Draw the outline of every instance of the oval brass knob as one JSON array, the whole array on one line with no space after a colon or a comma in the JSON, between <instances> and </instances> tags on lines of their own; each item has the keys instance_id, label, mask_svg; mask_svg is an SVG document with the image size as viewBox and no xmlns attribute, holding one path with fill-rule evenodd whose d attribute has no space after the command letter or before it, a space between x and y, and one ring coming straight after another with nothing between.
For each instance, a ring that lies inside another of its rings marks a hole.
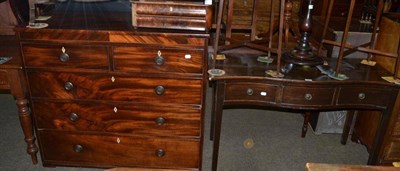
<instances>
[{"instance_id":1,"label":"oval brass knob","mask_svg":"<svg viewBox=\"0 0 400 171\"><path fill-rule=\"evenodd\" d=\"M69 121L75 122L79 119L79 115L75 113L71 113L69 119L71 120Z\"/></svg>"},{"instance_id":2,"label":"oval brass knob","mask_svg":"<svg viewBox=\"0 0 400 171\"><path fill-rule=\"evenodd\" d=\"M304 97L306 100L311 100L312 99L312 95L310 93L306 93Z\"/></svg>"},{"instance_id":3,"label":"oval brass knob","mask_svg":"<svg viewBox=\"0 0 400 171\"><path fill-rule=\"evenodd\" d=\"M61 53L59 57L59 59L61 62L65 62L69 61L69 55L66 53Z\"/></svg>"},{"instance_id":4,"label":"oval brass knob","mask_svg":"<svg viewBox=\"0 0 400 171\"><path fill-rule=\"evenodd\" d=\"M79 145L75 145L74 147L74 151L78 153L83 151L83 146L78 144Z\"/></svg>"},{"instance_id":5,"label":"oval brass knob","mask_svg":"<svg viewBox=\"0 0 400 171\"><path fill-rule=\"evenodd\" d=\"M165 88L164 87L159 85L160 86L156 86L155 91L155 92L157 95L161 95L164 94L165 90Z\"/></svg>"},{"instance_id":6,"label":"oval brass knob","mask_svg":"<svg viewBox=\"0 0 400 171\"><path fill-rule=\"evenodd\" d=\"M161 157L165 156L165 151L162 149L157 149L155 153L157 157Z\"/></svg>"},{"instance_id":7,"label":"oval brass knob","mask_svg":"<svg viewBox=\"0 0 400 171\"><path fill-rule=\"evenodd\" d=\"M253 89L249 88L248 90L247 88L247 92L246 90L247 95L253 95L254 92Z\"/></svg>"},{"instance_id":8,"label":"oval brass knob","mask_svg":"<svg viewBox=\"0 0 400 171\"><path fill-rule=\"evenodd\" d=\"M166 120L164 119L166 118L161 117L157 117L155 121L158 126L160 126L164 124Z\"/></svg>"},{"instance_id":9,"label":"oval brass knob","mask_svg":"<svg viewBox=\"0 0 400 171\"><path fill-rule=\"evenodd\" d=\"M366 96L365 93L359 93L358 96L359 99L361 100L365 99Z\"/></svg>"},{"instance_id":10,"label":"oval brass knob","mask_svg":"<svg viewBox=\"0 0 400 171\"><path fill-rule=\"evenodd\" d=\"M157 58L156 56L154 60L157 65L162 65L166 62L165 61L164 57L160 56L157 56Z\"/></svg>"},{"instance_id":11,"label":"oval brass knob","mask_svg":"<svg viewBox=\"0 0 400 171\"><path fill-rule=\"evenodd\" d=\"M72 83L68 81L68 83L67 81L64 85L64 89L68 91L72 90L74 87L73 83Z\"/></svg>"}]
</instances>

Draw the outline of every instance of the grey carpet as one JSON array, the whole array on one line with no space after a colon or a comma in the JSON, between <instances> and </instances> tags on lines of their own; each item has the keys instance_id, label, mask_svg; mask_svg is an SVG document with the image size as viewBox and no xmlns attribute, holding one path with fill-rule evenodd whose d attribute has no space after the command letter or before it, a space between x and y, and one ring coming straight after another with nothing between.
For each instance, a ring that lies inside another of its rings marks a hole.
<instances>
[{"instance_id":1,"label":"grey carpet","mask_svg":"<svg viewBox=\"0 0 400 171\"><path fill-rule=\"evenodd\" d=\"M338 163L343 164L365 164L368 158L368 154L364 146L349 141L345 146L340 144L340 134L330 134L314 135L310 130L304 139L300 137L303 118L300 114L270 111L255 109L225 109L223 118L219 164L219 171L290 171L305 170L305 166L306 162ZM0 170L24 170L40 170L75 171L102 170L100 169L65 167L45 168L40 164L34 165L30 162L30 158L26 153L26 145L23 139L22 131L19 124L16 107L12 96L8 94L0 94L0 129L1 133L0 164ZM209 139L209 128L211 95L208 89L207 98L204 147L203 156L203 170L207 171L211 170L211 157L212 143ZM247 139L252 139L255 145L249 149L244 147L243 142Z\"/></svg>"}]
</instances>

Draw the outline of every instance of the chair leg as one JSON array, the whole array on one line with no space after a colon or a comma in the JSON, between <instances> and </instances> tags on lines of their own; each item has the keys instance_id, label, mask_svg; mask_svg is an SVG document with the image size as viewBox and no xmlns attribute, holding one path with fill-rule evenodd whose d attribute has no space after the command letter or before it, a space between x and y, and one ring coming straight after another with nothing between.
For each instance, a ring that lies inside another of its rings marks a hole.
<instances>
[{"instance_id":1,"label":"chair leg","mask_svg":"<svg viewBox=\"0 0 400 171\"><path fill-rule=\"evenodd\" d=\"M305 112L304 115L304 120L303 124L301 137L304 138L308 130L308 123L310 122L311 112Z\"/></svg>"},{"instance_id":2,"label":"chair leg","mask_svg":"<svg viewBox=\"0 0 400 171\"><path fill-rule=\"evenodd\" d=\"M324 43L324 41L328 28L330 20L331 14L333 8L334 0L330 0L329 2L328 9L325 20L323 29L323 33L322 34L320 43L318 48L317 55L321 55L322 48Z\"/></svg>"},{"instance_id":3,"label":"chair leg","mask_svg":"<svg viewBox=\"0 0 400 171\"><path fill-rule=\"evenodd\" d=\"M352 123L354 116L356 113L356 111L348 111L348 113L347 113L345 122L342 135L341 140L341 144L345 145L347 142L348 136L351 129Z\"/></svg>"}]
</instances>

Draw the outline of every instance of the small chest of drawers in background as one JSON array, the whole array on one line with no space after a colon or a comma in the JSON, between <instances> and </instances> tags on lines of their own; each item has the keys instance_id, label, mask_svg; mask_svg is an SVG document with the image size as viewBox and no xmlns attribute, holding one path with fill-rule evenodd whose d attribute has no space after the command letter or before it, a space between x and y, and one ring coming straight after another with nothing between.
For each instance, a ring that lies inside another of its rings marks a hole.
<instances>
[{"instance_id":1,"label":"small chest of drawers in background","mask_svg":"<svg viewBox=\"0 0 400 171\"><path fill-rule=\"evenodd\" d=\"M106 31L49 30L19 29L16 33L20 40L22 53L27 80L29 86L31 103L40 150L43 163L50 166L59 165L89 167L117 167L172 168L201 169L203 125L205 78L207 46L207 34L162 33L140 32Z\"/></svg>"}]
</instances>

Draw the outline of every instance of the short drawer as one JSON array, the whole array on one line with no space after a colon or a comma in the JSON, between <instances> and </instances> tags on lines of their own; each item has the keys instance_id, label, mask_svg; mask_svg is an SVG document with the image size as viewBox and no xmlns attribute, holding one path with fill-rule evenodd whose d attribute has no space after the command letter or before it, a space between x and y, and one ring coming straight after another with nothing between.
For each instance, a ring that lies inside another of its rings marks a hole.
<instances>
[{"instance_id":1,"label":"short drawer","mask_svg":"<svg viewBox=\"0 0 400 171\"><path fill-rule=\"evenodd\" d=\"M337 103L340 104L345 104L350 105L348 104L357 105L363 105L382 106L387 106L387 102L388 103L391 96L391 92L393 92L389 89L385 90L372 88L362 87L341 87Z\"/></svg>"},{"instance_id":2,"label":"short drawer","mask_svg":"<svg viewBox=\"0 0 400 171\"><path fill-rule=\"evenodd\" d=\"M41 97L63 99L90 99L103 100L130 101L140 103L169 103L192 104L201 104L202 90L202 80L198 79L176 79L156 78L136 77L88 74L67 73L47 72L29 72L28 77L32 98Z\"/></svg>"},{"instance_id":3,"label":"short drawer","mask_svg":"<svg viewBox=\"0 0 400 171\"><path fill-rule=\"evenodd\" d=\"M185 106L159 106L151 105L141 106L133 103L128 104L124 103L114 104L80 102L70 103L41 101L33 101L34 113L37 129L53 129L73 131L91 131L112 132L138 134L144 134L166 136L188 136L199 137L201 125L200 119L201 115L201 110L193 107Z\"/></svg>"},{"instance_id":4,"label":"short drawer","mask_svg":"<svg viewBox=\"0 0 400 171\"><path fill-rule=\"evenodd\" d=\"M142 47L122 47L118 46L113 48L114 60L114 64L115 70L120 70L134 72L166 72L189 73L193 73L202 74L203 58L203 50L183 49L173 49Z\"/></svg>"},{"instance_id":5,"label":"short drawer","mask_svg":"<svg viewBox=\"0 0 400 171\"><path fill-rule=\"evenodd\" d=\"M63 163L67 162L82 165L91 165L95 164L101 168L100 164L106 166L135 166L146 167L185 168L198 168L200 164L200 143L199 139L177 139L167 138L145 137L136 137L112 135L99 135L77 134L67 133L56 131L39 131L39 141L40 141L43 163Z\"/></svg>"},{"instance_id":6,"label":"short drawer","mask_svg":"<svg viewBox=\"0 0 400 171\"><path fill-rule=\"evenodd\" d=\"M277 89L277 86L268 84L256 83L227 83L226 86L226 95L225 100L228 101L252 101L271 102L275 102L276 93Z\"/></svg>"},{"instance_id":7,"label":"short drawer","mask_svg":"<svg viewBox=\"0 0 400 171\"><path fill-rule=\"evenodd\" d=\"M295 87L287 86L289 87L284 87L283 92L282 99L282 103L286 103L295 105L306 106L330 105L332 104L334 93L334 89L332 88L321 88L299 87Z\"/></svg>"},{"instance_id":8,"label":"short drawer","mask_svg":"<svg viewBox=\"0 0 400 171\"><path fill-rule=\"evenodd\" d=\"M26 67L33 67L52 68L54 67L66 69L84 69L105 70L109 69L108 51L106 46L97 46L81 45L77 46L69 45L39 44L22 44L22 50L24 59Z\"/></svg>"}]
</instances>

